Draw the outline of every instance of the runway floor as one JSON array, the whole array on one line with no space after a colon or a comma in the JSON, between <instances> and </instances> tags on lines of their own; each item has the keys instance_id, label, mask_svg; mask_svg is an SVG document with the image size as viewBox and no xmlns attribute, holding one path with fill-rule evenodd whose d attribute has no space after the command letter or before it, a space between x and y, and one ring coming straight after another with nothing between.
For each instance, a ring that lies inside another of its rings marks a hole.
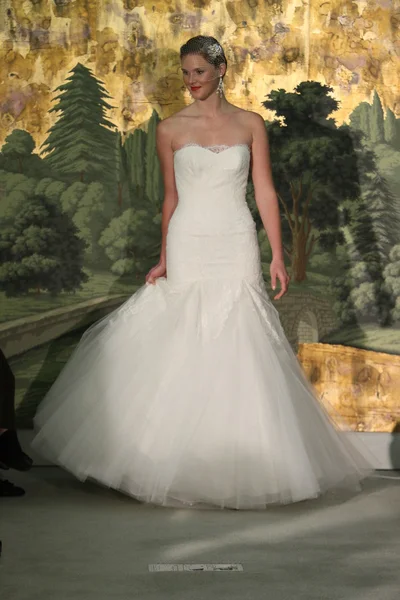
<instances>
[{"instance_id":1,"label":"runway floor","mask_svg":"<svg viewBox=\"0 0 400 600\"><path fill-rule=\"evenodd\" d=\"M24 487L27 494L22 498L0 498L0 538L3 543L3 554L0 560L0 600L173 600L398 600L400 586L400 473L386 472L386 478L365 481L363 492L355 496L330 497L261 511L171 509L146 505L91 483L81 483L56 467L35 467L28 473L2 472L3 476ZM198 571L151 572L149 565L197 565ZM221 564L241 565L241 571L207 571L202 565Z\"/></svg>"}]
</instances>

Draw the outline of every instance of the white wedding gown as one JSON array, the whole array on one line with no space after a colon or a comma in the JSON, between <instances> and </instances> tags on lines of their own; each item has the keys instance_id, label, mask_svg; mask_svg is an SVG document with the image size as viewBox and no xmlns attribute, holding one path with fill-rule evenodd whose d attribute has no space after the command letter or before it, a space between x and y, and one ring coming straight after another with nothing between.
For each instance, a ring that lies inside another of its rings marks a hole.
<instances>
[{"instance_id":1,"label":"white wedding gown","mask_svg":"<svg viewBox=\"0 0 400 600\"><path fill-rule=\"evenodd\" d=\"M87 329L66 366L39 407L34 423L37 433L32 446L42 454L83 480L90 478L149 503L167 506L261 509L272 503L288 503L318 496L322 492L341 487L359 487L359 483L372 469L353 441L337 429L318 402L281 328L278 313L268 297L262 276L256 228L245 199L251 152L245 144L212 148L189 143L174 153L174 164L179 201L169 225L167 240L167 277L158 279L155 285L144 285L119 308Z\"/></svg>"}]
</instances>

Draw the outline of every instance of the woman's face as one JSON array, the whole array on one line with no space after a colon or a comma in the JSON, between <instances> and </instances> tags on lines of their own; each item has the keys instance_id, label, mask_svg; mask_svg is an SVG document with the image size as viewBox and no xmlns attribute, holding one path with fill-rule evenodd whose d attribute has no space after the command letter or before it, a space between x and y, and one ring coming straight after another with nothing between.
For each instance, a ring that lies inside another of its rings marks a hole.
<instances>
[{"instance_id":1,"label":"woman's face","mask_svg":"<svg viewBox=\"0 0 400 600\"><path fill-rule=\"evenodd\" d=\"M218 86L220 75L224 74L224 64L217 68L206 61L202 56L195 54L184 56L181 62L181 67L183 75L183 79L186 86L195 99L203 100L212 94Z\"/></svg>"}]
</instances>

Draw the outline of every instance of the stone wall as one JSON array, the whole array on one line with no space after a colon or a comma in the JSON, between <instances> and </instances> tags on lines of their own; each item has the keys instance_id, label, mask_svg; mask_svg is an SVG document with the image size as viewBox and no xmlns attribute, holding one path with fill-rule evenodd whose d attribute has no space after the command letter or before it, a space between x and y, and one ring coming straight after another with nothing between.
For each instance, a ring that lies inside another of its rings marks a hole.
<instances>
[{"instance_id":1,"label":"stone wall","mask_svg":"<svg viewBox=\"0 0 400 600\"><path fill-rule=\"evenodd\" d=\"M400 378L400 356L335 344L315 344L299 344L298 357L308 379L313 386L319 399L339 428L355 431L395 433L400 431L400 407L399 400Z\"/></svg>"},{"instance_id":2,"label":"stone wall","mask_svg":"<svg viewBox=\"0 0 400 600\"><path fill-rule=\"evenodd\" d=\"M48 342L67 332L90 324L115 309L128 297L120 295L113 297L106 297L89 300L78 304L53 310L48 312L0 324L0 346L7 357L11 357ZM328 300L309 293L297 292L291 292L278 301L272 301L279 314L281 322L290 343L296 352L300 343L312 343L317 342L326 334L337 328L338 323L332 308Z\"/></svg>"},{"instance_id":3,"label":"stone wall","mask_svg":"<svg viewBox=\"0 0 400 600\"><path fill-rule=\"evenodd\" d=\"M307 292L291 292L278 301L273 301L274 305L279 312L281 322L290 343L296 352L300 343L312 343L317 342L324 336L337 328L339 323L330 302L326 299Z\"/></svg>"},{"instance_id":4,"label":"stone wall","mask_svg":"<svg viewBox=\"0 0 400 600\"><path fill-rule=\"evenodd\" d=\"M89 325L112 311L123 303L128 296L124 295L99 298L89 300L70 306L57 309L43 313L0 324L0 346L7 358L15 356L53 340L69 331Z\"/></svg>"}]
</instances>

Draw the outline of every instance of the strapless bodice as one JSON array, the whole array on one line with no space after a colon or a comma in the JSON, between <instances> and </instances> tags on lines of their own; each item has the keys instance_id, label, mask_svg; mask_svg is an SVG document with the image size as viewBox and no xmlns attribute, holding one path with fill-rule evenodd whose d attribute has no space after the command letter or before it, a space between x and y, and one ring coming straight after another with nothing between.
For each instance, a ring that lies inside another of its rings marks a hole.
<instances>
[{"instance_id":1,"label":"strapless bodice","mask_svg":"<svg viewBox=\"0 0 400 600\"><path fill-rule=\"evenodd\" d=\"M170 221L169 230L180 230L200 234L231 233L250 230L254 230L255 224L246 201L246 192L250 161L250 148L245 144L238 144L230 146L207 147L191 143L183 146L174 153L175 178L178 195L178 205Z\"/></svg>"}]
</instances>

